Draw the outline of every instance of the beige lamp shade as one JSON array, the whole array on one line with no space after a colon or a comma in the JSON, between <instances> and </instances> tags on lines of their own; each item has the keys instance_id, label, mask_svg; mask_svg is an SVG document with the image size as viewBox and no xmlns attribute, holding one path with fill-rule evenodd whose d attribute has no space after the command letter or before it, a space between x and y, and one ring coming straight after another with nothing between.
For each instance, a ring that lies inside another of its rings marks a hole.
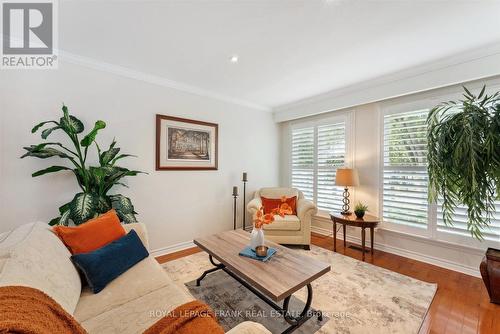
<instances>
[{"instance_id":1,"label":"beige lamp shade","mask_svg":"<svg viewBox=\"0 0 500 334\"><path fill-rule=\"evenodd\" d=\"M345 186L343 187L354 186L358 186L359 184L359 179L358 174L356 169L352 169L344 168L342 169L337 169L336 171L336 175L335 184L339 186Z\"/></svg>"}]
</instances>

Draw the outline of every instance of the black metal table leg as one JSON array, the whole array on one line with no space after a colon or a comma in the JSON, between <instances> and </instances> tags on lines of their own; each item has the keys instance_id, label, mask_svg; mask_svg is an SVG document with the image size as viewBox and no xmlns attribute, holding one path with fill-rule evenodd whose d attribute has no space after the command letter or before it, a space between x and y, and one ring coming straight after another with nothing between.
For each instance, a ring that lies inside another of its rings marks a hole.
<instances>
[{"instance_id":1,"label":"black metal table leg","mask_svg":"<svg viewBox=\"0 0 500 334\"><path fill-rule=\"evenodd\" d=\"M306 285L307 291L307 299L304 307L299 316L293 316L289 310L289 304L291 297L291 295L285 298L283 302L283 306L278 305L267 297L262 293L230 270L224 265L220 263L215 263L211 255L209 255L209 260L215 267L205 271L196 281L198 287L207 274L220 270L223 270L241 284L270 306L281 313L286 321L290 326L282 334L293 332L309 319L316 315L318 321L323 321L323 315L321 311L311 311L310 309L312 301L313 293L312 287L310 283Z\"/></svg>"},{"instance_id":2,"label":"black metal table leg","mask_svg":"<svg viewBox=\"0 0 500 334\"><path fill-rule=\"evenodd\" d=\"M210 262L216 267L207 270L204 272L202 274L199 278L196 279L196 285L199 286L200 286L201 282L206 276L208 274L225 268L226 267L222 264L218 264L214 262L212 257L213 256L209 255L209 258Z\"/></svg>"},{"instance_id":3,"label":"black metal table leg","mask_svg":"<svg viewBox=\"0 0 500 334\"><path fill-rule=\"evenodd\" d=\"M307 284L307 299L306 304L300 315L297 317L293 317L290 313L288 309L289 303L291 296L286 297L283 302L283 307L278 305L268 298L258 290L252 286L247 282L232 272L226 267L221 269L225 270L224 271L252 292L263 301L276 310L282 314L284 318L291 326L282 333L290 333L299 328L302 324L313 316L317 316L318 321L322 321L323 317L321 311L317 311L311 312L310 308L312 301L312 296L313 296L311 284Z\"/></svg>"},{"instance_id":4,"label":"black metal table leg","mask_svg":"<svg viewBox=\"0 0 500 334\"><path fill-rule=\"evenodd\" d=\"M311 312L310 307L312 302L313 292L311 284L307 284L307 298L306 303L302 311L298 317L291 316L288 309L289 307L289 303L291 296L289 296L284 300L283 305L283 314L284 318L291 326L286 330L282 333L289 333L293 331L299 327L305 322L313 316L317 316L318 321L323 321L323 316L321 311L317 311Z\"/></svg>"}]
</instances>

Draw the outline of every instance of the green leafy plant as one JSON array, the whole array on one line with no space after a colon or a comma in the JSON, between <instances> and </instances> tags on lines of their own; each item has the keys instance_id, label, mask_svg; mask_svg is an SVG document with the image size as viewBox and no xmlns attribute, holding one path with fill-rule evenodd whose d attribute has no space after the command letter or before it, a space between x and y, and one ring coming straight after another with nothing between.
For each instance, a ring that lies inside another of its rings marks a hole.
<instances>
[{"instance_id":1,"label":"green leafy plant","mask_svg":"<svg viewBox=\"0 0 500 334\"><path fill-rule=\"evenodd\" d=\"M360 202L358 202L355 206L354 211L365 212L368 210L368 206L364 204L363 204Z\"/></svg>"},{"instance_id":2,"label":"green leafy plant","mask_svg":"<svg viewBox=\"0 0 500 334\"><path fill-rule=\"evenodd\" d=\"M38 171L31 175L35 177L61 171L72 171L82 192L76 194L72 200L59 208L59 216L50 221L49 225L68 225L71 221L76 225L81 224L92 218L113 208L123 223L136 223L136 213L130 199L120 194L109 195L108 192L116 185L127 186L120 181L125 177L137 175L140 171L131 170L115 165L120 160L133 155L127 154L119 154L120 148L116 147L115 139L107 150L102 151L96 141L97 133L106 127L106 123L100 120L96 121L93 128L80 140L80 136L84 131L84 124L74 116L69 114L67 106L63 105L62 109L63 115L58 121L47 121L37 124L30 132L35 133L43 128L40 136L45 140L55 131L63 131L67 136L73 147L70 148L58 142L45 142L23 148L27 152L20 158L31 157L43 159L55 157L65 159L71 163L71 167L59 165L49 167ZM93 145L97 148L99 166L86 166L89 148Z\"/></svg>"},{"instance_id":3,"label":"green leafy plant","mask_svg":"<svg viewBox=\"0 0 500 334\"><path fill-rule=\"evenodd\" d=\"M354 210L355 215L359 218L363 218L368 208L368 206L363 204L360 202L358 202L355 207Z\"/></svg>"},{"instance_id":4,"label":"green leafy plant","mask_svg":"<svg viewBox=\"0 0 500 334\"><path fill-rule=\"evenodd\" d=\"M427 119L428 147L429 201L433 203L442 203L443 211L443 219L446 225L453 225L453 217L455 208L459 205L465 205L467 209L468 220L467 227L473 237L483 240L482 231L490 225L492 216L495 210L494 201L499 198L500 190L500 93L486 95L484 86L477 96L464 87L464 99L442 103L431 110Z\"/></svg>"}]
</instances>

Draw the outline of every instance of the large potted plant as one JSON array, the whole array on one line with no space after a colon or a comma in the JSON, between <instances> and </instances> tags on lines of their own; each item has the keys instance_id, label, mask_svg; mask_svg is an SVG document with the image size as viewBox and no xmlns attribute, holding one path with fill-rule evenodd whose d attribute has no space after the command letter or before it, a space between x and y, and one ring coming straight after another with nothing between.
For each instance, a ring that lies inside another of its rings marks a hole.
<instances>
[{"instance_id":1,"label":"large potted plant","mask_svg":"<svg viewBox=\"0 0 500 334\"><path fill-rule=\"evenodd\" d=\"M69 162L70 166L55 165L38 171L31 175L35 177L61 171L71 171L75 176L78 185L81 191L76 194L71 201L59 207L59 216L50 220L49 225L68 225L71 221L76 225L81 224L92 218L113 208L122 222L127 223L132 223L136 222L134 207L130 199L120 194L107 194L116 185L127 186L121 181L124 177L136 175L143 172L128 169L117 165L117 161L133 155L127 154L119 154L120 148L116 147L116 140L112 142L107 150L102 150L97 143L96 138L99 131L105 128L106 124L100 120L96 121L94 127L80 140L80 136L85 130L83 123L77 118L69 114L67 106L63 105L62 109L63 115L59 120L45 121L36 125L30 132L35 133L45 127L41 133L41 137L45 140L55 131L63 131L68 137L71 147L58 142L44 142L24 148L27 152L20 158L31 157L43 159L58 157ZM87 161L89 150L92 146L96 147L99 164L98 166L88 166Z\"/></svg>"},{"instance_id":2,"label":"large potted plant","mask_svg":"<svg viewBox=\"0 0 500 334\"><path fill-rule=\"evenodd\" d=\"M479 94L475 95L464 87L463 99L458 101L451 101L438 105L430 111L428 118L428 149L429 201L435 203L439 200L442 205L444 222L448 225L453 225L453 217L457 205L464 205L467 209L467 228L473 237L479 240L484 240L483 231L490 226L493 213L495 212L495 200L500 199L500 93L489 95L485 93L487 87L483 87ZM481 267L481 271L492 302L500 303L500 250L489 249Z\"/></svg>"}]
</instances>

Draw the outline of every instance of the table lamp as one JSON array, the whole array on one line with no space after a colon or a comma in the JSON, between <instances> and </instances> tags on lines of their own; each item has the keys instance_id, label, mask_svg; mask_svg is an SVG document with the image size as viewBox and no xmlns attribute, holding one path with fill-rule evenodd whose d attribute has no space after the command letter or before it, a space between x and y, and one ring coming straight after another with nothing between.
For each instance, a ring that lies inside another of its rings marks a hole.
<instances>
[{"instance_id":1,"label":"table lamp","mask_svg":"<svg viewBox=\"0 0 500 334\"><path fill-rule=\"evenodd\" d=\"M349 211L349 202L350 204L349 195L348 187L357 186L359 185L359 179L358 174L356 169L345 168L341 168L336 170L336 174L335 183L338 186L344 186L343 199L343 203L341 215L349 215L353 213Z\"/></svg>"}]
</instances>

